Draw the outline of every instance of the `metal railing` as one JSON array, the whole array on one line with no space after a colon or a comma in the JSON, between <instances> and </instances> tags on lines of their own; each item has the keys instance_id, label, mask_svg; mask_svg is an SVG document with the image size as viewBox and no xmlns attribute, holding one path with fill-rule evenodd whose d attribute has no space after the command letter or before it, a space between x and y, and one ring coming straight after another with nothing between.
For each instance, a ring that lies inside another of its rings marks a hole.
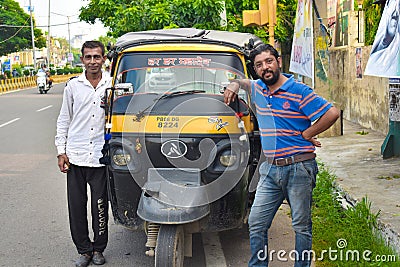
<instances>
[{"instance_id":1,"label":"metal railing","mask_svg":"<svg viewBox=\"0 0 400 267\"><path fill-rule=\"evenodd\" d=\"M26 76L28 77L9 78L11 79L0 80L0 93L6 92L14 90L29 88L36 87L36 81L37 77L35 76ZM79 75L80 74L70 74L66 75L55 75L50 77L53 79L53 83L58 83L65 82L71 77Z\"/></svg>"}]
</instances>

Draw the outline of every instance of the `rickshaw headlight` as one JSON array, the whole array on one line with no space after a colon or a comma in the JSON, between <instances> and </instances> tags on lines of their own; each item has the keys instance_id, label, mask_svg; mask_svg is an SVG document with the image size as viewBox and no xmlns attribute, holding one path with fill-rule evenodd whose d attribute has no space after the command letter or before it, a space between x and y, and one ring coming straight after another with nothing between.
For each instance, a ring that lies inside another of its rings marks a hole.
<instances>
[{"instance_id":1,"label":"rickshaw headlight","mask_svg":"<svg viewBox=\"0 0 400 267\"><path fill-rule=\"evenodd\" d=\"M220 155L219 160L222 165L226 167L228 167L232 166L236 163L237 159L237 155L235 154L230 150L224 150Z\"/></svg>"},{"instance_id":2,"label":"rickshaw headlight","mask_svg":"<svg viewBox=\"0 0 400 267\"><path fill-rule=\"evenodd\" d=\"M131 160L131 156L129 153L123 152L125 151L121 148L118 148L113 151L112 159L115 165L120 166L124 166L128 165L128 164Z\"/></svg>"}]
</instances>

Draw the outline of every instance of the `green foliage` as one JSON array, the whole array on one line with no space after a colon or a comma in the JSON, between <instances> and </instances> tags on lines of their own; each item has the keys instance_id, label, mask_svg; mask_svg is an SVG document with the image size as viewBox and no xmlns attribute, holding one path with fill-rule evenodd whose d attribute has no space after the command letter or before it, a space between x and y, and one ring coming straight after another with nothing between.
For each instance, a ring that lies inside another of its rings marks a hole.
<instances>
[{"instance_id":1,"label":"green foliage","mask_svg":"<svg viewBox=\"0 0 400 267\"><path fill-rule=\"evenodd\" d=\"M83 72L83 68L82 67L78 67L72 68L66 67L62 69L58 69L54 72L58 75L75 74L79 74Z\"/></svg>"},{"instance_id":2,"label":"green foliage","mask_svg":"<svg viewBox=\"0 0 400 267\"><path fill-rule=\"evenodd\" d=\"M56 72L57 75L63 75L64 73L64 69L57 69Z\"/></svg>"},{"instance_id":3,"label":"green foliage","mask_svg":"<svg viewBox=\"0 0 400 267\"><path fill-rule=\"evenodd\" d=\"M21 77L21 75L23 72L22 66L19 64L13 64L12 66L12 70L16 70L18 73L18 77Z\"/></svg>"},{"instance_id":4,"label":"green foliage","mask_svg":"<svg viewBox=\"0 0 400 267\"><path fill-rule=\"evenodd\" d=\"M114 44L116 42L116 38L108 36L101 36L98 38L98 42L99 41L103 43L106 48L109 43ZM106 49L107 51L107 48Z\"/></svg>"},{"instance_id":5,"label":"green foliage","mask_svg":"<svg viewBox=\"0 0 400 267\"><path fill-rule=\"evenodd\" d=\"M243 10L258 10L259 0L246 0L242 1L234 0L172 0L168 1L150 0L90 0L89 4L85 7L81 8L80 19L89 23L94 23L97 19L110 29L109 35L113 37L118 37L127 32L182 27L192 27L202 29L210 29L234 31L254 33L266 41L268 41L268 32L267 27L263 26L255 27L244 27L242 20ZM281 42L284 46L290 50L290 46L286 47L285 45L290 44L293 32L297 1L293 0L279 0L277 8L277 24L275 28L275 39ZM226 10L227 23L227 27L222 27L220 15L224 7L224 1Z\"/></svg>"},{"instance_id":6,"label":"green foliage","mask_svg":"<svg viewBox=\"0 0 400 267\"><path fill-rule=\"evenodd\" d=\"M363 131L357 131L356 134L362 135L366 135L370 133L367 131L361 130Z\"/></svg>"},{"instance_id":7,"label":"green foliage","mask_svg":"<svg viewBox=\"0 0 400 267\"><path fill-rule=\"evenodd\" d=\"M25 76L29 76L30 75L30 71L27 69L23 70L24 77Z\"/></svg>"},{"instance_id":8,"label":"green foliage","mask_svg":"<svg viewBox=\"0 0 400 267\"><path fill-rule=\"evenodd\" d=\"M391 256L395 254L394 250L386 245L385 241L377 231L377 221L379 217L379 212L375 213L371 211L371 203L365 197L353 207L346 210L342 208L337 199L338 193L335 184L336 177L330 174L324 166L320 166L320 172L317 179L317 184L313 194L314 203L313 208L313 249L317 256L321 256L322 251L337 250L331 255L339 257L335 260L326 253L322 260L318 260L315 266L338 266L342 267L365 266L399 266L399 257L395 256L397 261L388 262L374 262L375 256L380 255ZM355 251L359 253L359 259L345 258L348 252L353 252ZM372 254L367 256L372 260L365 259L361 256L364 251L371 251ZM341 260L340 257L341 252L343 256Z\"/></svg>"},{"instance_id":9,"label":"green foliage","mask_svg":"<svg viewBox=\"0 0 400 267\"><path fill-rule=\"evenodd\" d=\"M212 1L214 0L175 0L169 1L147 0L140 0L130 1L122 0L118 1L106 0L91 0L88 6L81 8L80 19L93 24L98 18L105 26L111 28L108 34L114 37L118 37L127 32L160 29L167 27L184 27L207 28L219 28L220 19L219 15L223 7L222 0Z\"/></svg>"},{"instance_id":10,"label":"green foliage","mask_svg":"<svg viewBox=\"0 0 400 267\"><path fill-rule=\"evenodd\" d=\"M30 27L1 27L0 32L0 55L5 55L9 53L16 52L28 48L32 48L31 35L31 31ZM21 26L30 26L30 17L19 5L16 1L12 0L2 0L0 3L0 24L8 25ZM46 40L43 35L41 30L37 28L34 28L35 42L35 47L40 48L46 46Z\"/></svg>"},{"instance_id":11,"label":"green foliage","mask_svg":"<svg viewBox=\"0 0 400 267\"><path fill-rule=\"evenodd\" d=\"M381 6L377 4L373 4L374 0L364 0L363 3L363 9L365 13L364 15L365 17L365 45L372 45L374 41L378 28L381 17L382 11L383 10Z\"/></svg>"}]
</instances>

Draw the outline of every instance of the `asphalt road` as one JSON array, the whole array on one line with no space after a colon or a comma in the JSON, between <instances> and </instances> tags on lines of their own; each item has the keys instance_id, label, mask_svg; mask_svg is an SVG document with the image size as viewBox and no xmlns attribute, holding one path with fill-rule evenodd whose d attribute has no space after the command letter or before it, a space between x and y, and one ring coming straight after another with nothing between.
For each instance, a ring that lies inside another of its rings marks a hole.
<instances>
[{"instance_id":1,"label":"asphalt road","mask_svg":"<svg viewBox=\"0 0 400 267\"><path fill-rule=\"evenodd\" d=\"M73 266L77 253L70 237L68 219L66 193L66 176L58 171L54 141L56 122L62 99L63 84L58 84L45 95L40 95L35 88L0 95L0 260L0 266ZM193 238L193 258L185 258L185 266L201 267L247 266L249 251L247 227L227 232L204 235L196 234ZM154 266L154 259L145 255L145 246L146 238L144 232L134 232L115 224L110 214L109 228L110 232L109 244L105 253L108 266ZM293 235L285 207L275 219L270 235L270 247L277 249L293 249ZM287 262L276 262L270 266L292 266Z\"/></svg>"}]
</instances>

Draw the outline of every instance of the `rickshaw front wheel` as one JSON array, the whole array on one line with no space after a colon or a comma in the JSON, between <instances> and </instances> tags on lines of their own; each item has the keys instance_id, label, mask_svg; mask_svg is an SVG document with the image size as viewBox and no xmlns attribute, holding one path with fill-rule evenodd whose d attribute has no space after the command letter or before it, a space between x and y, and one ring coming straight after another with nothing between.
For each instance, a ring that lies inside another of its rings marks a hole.
<instances>
[{"instance_id":1,"label":"rickshaw front wheel","mask_svg":"<svg viewBox=\"0 0 400 267\"><path fill-rule=\"evenodd\" d=\"M155 253L155 267L183 267L184 257L184 228L180 225L161 225L158 235L156 248Z\"/></svg>"}]
</instances>

